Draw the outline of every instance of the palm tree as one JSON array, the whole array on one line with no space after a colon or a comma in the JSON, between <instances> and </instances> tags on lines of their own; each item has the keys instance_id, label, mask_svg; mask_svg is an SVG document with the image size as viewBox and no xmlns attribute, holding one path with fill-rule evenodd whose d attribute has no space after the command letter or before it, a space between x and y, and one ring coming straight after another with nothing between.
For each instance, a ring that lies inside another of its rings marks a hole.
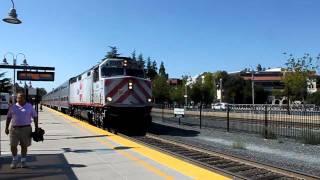
<instances>
[{"instance_id":1,"label":"palm tree","mask_svg":"<svg viewBox=\"0 0 320 180\"><path fill-rule=\"evenodd\" d=\"M10 78L5 78L5 76L6 72L2 72L4 73L0 73L0 92L8 92L10 91L12 87L11 80Z\"/></svg>"}]
</instances>

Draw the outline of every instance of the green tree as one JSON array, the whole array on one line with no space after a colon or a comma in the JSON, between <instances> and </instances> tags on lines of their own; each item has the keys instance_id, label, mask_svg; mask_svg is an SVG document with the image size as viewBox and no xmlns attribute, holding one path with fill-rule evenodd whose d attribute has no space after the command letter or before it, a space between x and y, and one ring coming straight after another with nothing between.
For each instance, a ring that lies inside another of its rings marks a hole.
<instances>
[{"instance_id":1,"label":"green tree","mask_svg":"<svg viewBox=\"0 0 320 180\"><path fill-rule=\"evenodd\" d=\"M314 74L317 67L314 57L311 57L310 54L306 53L303 57L294 57L291 53L289 56L287 60L284 77L283 80L285 86L284 90L284 94L288 97L289 100L303 100L306 98L307 94L307 84L308 80L312 74ZM319 59L319 56L315 58Z\"/></svg>"},{"instance_id":2,"label":"green tree","mask_svg":"<svg viewBox=\"0 0 320 180\"><path fill-rule=\"evenodd\" d=\"M7 93L11 91L12 88L11 81L9 78L5 78L5 74L7 73L4 72L2 73L0 73L0 92L7 92Z\"/></svg>"},{"instance_id":3,"label":"green tree","mask_svg":"<svg viewBox=\"0 0 320 180\"><path fill-rule=\"evenodd\" d=\"M314 104L318 106L320 105L320 91L318 91L314 93L308 95L307 100L306 100L308 104Z\"/></svg>"},{"instance_id":4,"label":"green tree","mask_svg":"<svg viewBox=\"0 0 320 180\"><path fill-rule=\"evenodd\" d=\"M246 81L241 77L238 75L232 75L227 78L223 85L224 95L224 101L231 103L240 104L247 103L251 103L251 85L250 81Z\"/></svg>"},{"instance_id":5,"label":"green tree","mask_svg":"<svg viewBox=\"0 0 320 180\"><path fill-rule=\"evenodd\" d=\"M285 86L283 94L289 97L290 100L302 100L306 97L307 93L307 76L305 73L301 72L286 72L285 76L283 81L284 81Z\"/></svg>"},{"instance_id":6,"label":"green tree","mask_svg":"<svg viewBox=\"0 0 320 180\"><path fill-rule=\"evenodd\" d=\"M213 101L216 97L216 82L214 76L214 74L209 72L204 72L202 76L204 76L204 79L203 90L202 90L204 94L204 102L205 104L209 104L213 102Z\"/></svg>"},{"instance_id":7,"label":"green tree","mask_svg":"<svg viewBox=\"0 0 320 180\"><path fill-rule=\"evenodd\" d=\"M116 46L109 46L110 50L109 53L108 51L105 57L106 58L115 58L119 56L120 54L119 55L118 50Z\"/></svg>"},{"instance_id":8,"label":"green tree","mask_svg":"<svg viewBox=\"0 0 320 180\"><path fill-rule=\"evenodd\" d=\"M145 70L146 77L152 79L150 78L151 64L151 60L149 56L147 59L147 64Z\"/></svg>"},{"instance_id":9,"label":"green tree","mask_svg":"<svg viewBox=\"0 0 320 180\"><path fill-rule=\"evenodd\" d=\"M134 50L131 54L131 56L132 60L136 61L136 51Z\"/></svg>"},{"instance_id":10,"label":"green tree","mask_svg":"<svg viewBox=\"0 0 320 180\"><path fill-rule=\"evenodd\" d=\"M148 56L147 61L146 76L152 80L154 80L158 74L157 71L157 66L156 61L151 62L151 58L149 57Z\"/></svg>"},{"instance_id":11,"label":"green tree","mask_svg":"<svg viewBox=\"0 0 320 180\"><path fill-rule=\"evenodd\" d=\"M211 103L212 103L216 93L216 87L214 79L213 74L208 72L206 72L204 73L198 77L196 83L193 84L191 90L190 96L192 100L196 103L202 103L207 105Z\"/></svg>"},{"instance_id":12,"label":"green tree","mask_svg":"<svg viewBox=\"0 0 320 180\"><path fill-rule=\"evenodd\" d=\"M203 101L204 97L203 99L202 86L200 81L198 81L191 86L190 96L191 100L195 102L195 103L199 103Z\"/></svg>"},{"instance_id":13,"label":"green tree","mask_svg":"<svg viewBox=\"0 0 320 180\"><path fill-rule=\"evenodd\" d=\"M263 70L262 66L260 65L262 64L258 64L256 68L257 71L259 72Z\"/></svg>"},{"instance_id":14,"label":"green tree","mask_svg":"<svg viewBox=\"0 0 320 180\"><path fill-rule=\"evenodd\" d=\"M138 60L137 58L139 64L140 64L142 68L145 68L145 62L143 56L143 55L141 52L138 56Z\"/></svg>"},{"instance_id":15,"label":"green tree","mask_svg":"<svg viewBox=\"0 0 320 180\"><path fill-rule=\"evenodd\" d=\"M159 76L164 77L166 79L168 79L168 73L167 75L166 70L163 62L161 62L159 70Z\"/></svg>"},{"instance_id":16,"label":"green tree","mask_svg":"<svg viewBox=\"0 0 320 180\"><path fill-rule=\"evenodd\" d=\"M167 81L164 77L156 76L152 83L153 93L154 99L155 97L155 103L162 103L168 101L169 101L170 96L169 91L170 91L170 87L167 82Z\"/></svg>"},{"instance_id":17,"label":"green tree","mask_svg":"<svg viewBox=\"0 0 320 180\"><path fill-rule=\"evenodd\" d=\"M286 95L284 94L283 90L277 89L272 89L272 92L271 92L274 97L275 95L275 98L279 99L283 97L284 96Z\"/></svg>"},{"instance_id":18,"label":"green tree","mask_svg":"<svg viewBox=\"0 0 320 180\"><path fill-rule=\"evenodd\" d=\"M47 92L45 88L38 88L38 93L40 94L37 94L41 97L47 94Z\"/></svg>"},{"instance_id":19,"label":"green tree","mask_svg":"<svg viewBox=\"0 0 320 180\"><path fill-rule=\"evenodd\" d=\"M154 60L152 63L152 67L151 65L153 71L156 72L158 71L157 64L158 63Z\"/></svg>"},{"instance_id":20,"label":"green tree","mask_svg":"<svg viewBox=\"0 0 320 180\"><path fill-rule=\"evenodd\" d=\"M179 104L183 104L184 102L185 87L183 83L182 85L178 85L170 88L169 94L170 96L170 100L173 102L175 102Z\"/></svg>"},{"instance_id":21,"label":"green tree","mask_svg":"<svg viewBox=\"0 0 320 180\"><path fill-rule=\"evenodd\" d=\"M225 71L218 71L214 73L214 79L217 85L220 81L221 78L224 83L229 77L228 73Z\"/></svg>"}]
</instances>

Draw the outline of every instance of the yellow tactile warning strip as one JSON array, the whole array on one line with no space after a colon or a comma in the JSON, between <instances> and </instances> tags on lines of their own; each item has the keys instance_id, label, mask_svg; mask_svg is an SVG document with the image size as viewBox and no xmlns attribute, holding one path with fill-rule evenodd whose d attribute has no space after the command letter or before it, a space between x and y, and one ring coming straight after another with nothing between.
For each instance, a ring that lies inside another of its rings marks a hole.
<instances>
[{"instance_id":1,"label":"yellow tactile warning strip","mask_svg":"<svg viewBox=\"0 0 320 180\"><path fill-rule=\"evenodd\" d=\"M181 160L171 156L155 150L145 146L116 135L110 133L106 131L96 127L72 117L57 111L50 109L53 112L57 113L61 115L67 119L78 123L79 127L84 128L88 130L93 133L101 135L108 135L104 137L110 140L123 146L132 147L140 147L132 149L132 150L154 161L167 167L175 170L182 174L194 179L217 180L224 180L229 178L208 170ZM143 166L154 173L166 179L172 179L172 178L158 169L150 165L150 164L139 159L126 152L121 152L124 156L128 158L138 162ZM108 146L114 146L106 141L105 141L97 140Z\"/></svg>"},{"instance_id":2,"label":"yellow tactile warning strip","mask_svg":"<svg viewBox=\"0 0 320 180\"><path fill-rule=\"evenodd\" d=\"M168 175L157 168L142 160L136 157L129 153L122 151L117 151L115 152L125 157L142 166L146 169L152 173L164 178L164 179L169 180L173 180L174 178ZM102 138L97 138L95 139L101 143L101 144L105 145L109 148L113 149L114 147L114 145L108 141L104 141L100 139ZM77 128L83 132L86 133L88 133L88 131L84 129L80 126L77 124L80 122L69 122L67 121L69 124ZM104 134L98 134L101 135L108 135L108 133ZM90 133L92 133L91 131Z\"/></svg>"}]
</instances>

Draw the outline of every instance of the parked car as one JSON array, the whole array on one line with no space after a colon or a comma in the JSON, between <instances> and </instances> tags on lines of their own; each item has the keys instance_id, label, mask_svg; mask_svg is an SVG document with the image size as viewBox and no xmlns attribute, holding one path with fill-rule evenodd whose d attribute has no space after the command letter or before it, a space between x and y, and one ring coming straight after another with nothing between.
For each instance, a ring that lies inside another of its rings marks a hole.
<instances>
[{"instance_id":1,"label":"parked car","mask_svg":"<svg viewBox=\"0 0 320 180\"><path fill-rule=\"evenodd\" d=\"M221 102L223 103L216 103L212 105L212 109L215 110L223 110L223 111L227 110L227 105L229 104L225 103Z\"/></svg>"}]
</instances>

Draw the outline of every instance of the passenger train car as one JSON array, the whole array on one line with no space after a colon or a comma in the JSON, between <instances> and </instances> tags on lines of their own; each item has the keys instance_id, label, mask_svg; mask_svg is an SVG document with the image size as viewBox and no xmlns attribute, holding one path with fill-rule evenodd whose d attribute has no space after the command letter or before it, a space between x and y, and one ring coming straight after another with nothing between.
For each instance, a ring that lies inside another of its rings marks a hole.
<instances>
[{"instance_id":1,"label":"passenger train car","mask_svg":"<svg viewBox=\"0 0 320 180\"><path fill-rule=\"evenodd\" d=\"M70 79L46 95L42 99L42 104L77 117L88 120L91 123L101 127L113 128L117 129L122 128L132 131L145 133L148 126L151 122L152 96L151 81L145 78L143 68L137 61L124 57L118 57L105 59L100 63L86 71Z\"/></svg>"}]
</instances>

